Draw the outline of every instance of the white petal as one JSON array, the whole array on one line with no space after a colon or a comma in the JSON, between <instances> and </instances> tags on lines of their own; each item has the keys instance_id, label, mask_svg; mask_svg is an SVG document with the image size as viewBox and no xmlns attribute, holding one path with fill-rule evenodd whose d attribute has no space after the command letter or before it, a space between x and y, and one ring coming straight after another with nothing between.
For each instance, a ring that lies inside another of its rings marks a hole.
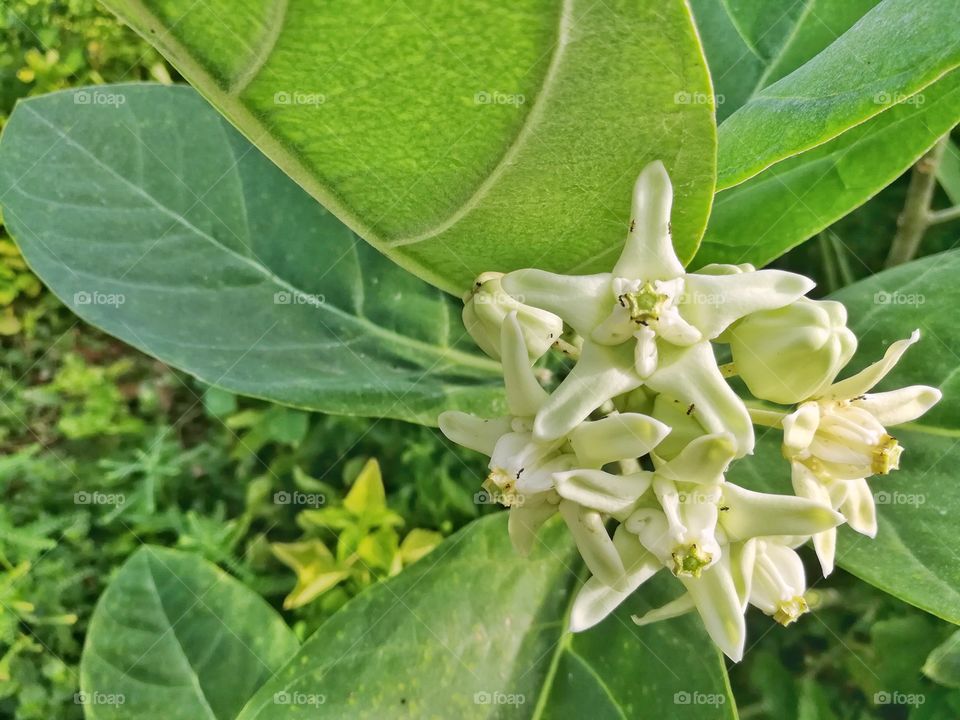
<instances>
[{"instance_id":1,"label":"white petal","mask_svg":"<svg viewBox=\"0 0 960 720\"><path fill-rule=\"evenodd\" d=\"M882 359L864 369L860 372L827 388L824 396L839 399L851 399L866 393L891 371L910 345L916 343L920 337L920 331L915 329L909 338L894 342L889 346Z\"/></svg>"},{"instance_id":2,"label":"white petal","mask_svg":"<svg viewBox=\"0 0 960 720\"><path fill-rule=\"evenodd\" d=\"M558 473L554 475L558 494L562 497L585 507L607 514L619 514L630 508L649 487L652 481L652 473L643 471L628 475L617 475L598 470L581 469Z\"/></svg>"},{"instance_id":3,"label":"white petal","mask_svg":"<svg viewBox=\"0 0 960 720\"><path fill-rule=\"evenodd\" d=\"M467 302L464 306L462 313L462 319L466 330L471 337L481 349L485 353L493 359L499 360L500 356L498 338L491 335L488 327L478 316L473 302Z\"/></svg>"},{"instance_id":4,"label":"white petal","mask_svg":"<svg viewBox=\"0 0 960 720\"><path fill-rule=\"evenodd\" d=\"M768 615L774 616L781 607L782 603L798 596L802 596L806 590L805 574L802 562L798 554L787 546L771 542L760 542L757 551L757 570L749 602Z\"/></svg>"},{"instance_id":5,"label":"white petal","mask_svg":"<svg viewBox=\"0 0 960 720\"><path fill-rule=\"evenodd\" d=\"M751 539L746 542L727 545L726 552L730 560L731 573L740 601L741 611L746 612L751 592L756 556L756 540Z\"/></svg>"},{"instance_id":6,"label":"white petal","mask_svg":"<svg viewBox=\"0 0 960 720\"><path fill-rule=\"evenodd\" d=\"M611 288L612 275L606 273L586 276L572 276L560 275L534 269L525 269L512 272L503 277L501 283L505 291L520 302L558 315L583 337L589 337L594 328L607 317L615 303Z\"/></svg>"},{"instance_id":7,"label":"white petal","mask_svg":"<svg viewBox=\"0 0 960 720\"><path fill-rule=\"evenodd\" d=\"M704 572L700 578L679 578L693 598L707 631L717 646L732 660L737 662L742 659L746 636L746 626L740 598L730 569L729 558L725 557Z\"/></svg>"},{"instance_id":8,"label":"white petal","mask_svg":"<svg viewBox=\"0 0 960 720\"><path fill-rule=\"evenodd\" d=\"M494 447L501 436L511 432L510 418L500 418L487 420L459 411L444 411L438 418L439 428L446 437L457 444L484 454L490 457L493 453Z\"/></svg>"},{"instance_id":9,"label":"white petal","mask_svg":"<svg viewBox=\"0 0 960 720\"><path fill-rule=\"evenodd\" d=\"M673 542L667 518L662 510L651 508L641 508L630 515L622 525L625 531L634 534L646 549L658 557L664 566L672 566L673 562L672 556Z\"/></svg>"},{"instance_id":10,"label":"white petal","mask_svg":"<svg viewBox=\"0 0 960 720\"><path fill-rule=\"evenodd\" d=\"M928 386L916 385L892 391L865 395L853 401L852 405L866 410L876 417L883 426L893 426L912 421L923 415L943 397L940 390Z\"/></svg>"},{"instance_id":11,"label":"white petal","mask_svg":"<svg viewBox=\"0 0 960 720\"><path fill-rule=\"evenodd\" d=\"M568 434L602 404L611 398L639 387L643 383L634 370L632 349L627 345L608 347L584 341L580 359L569 374L549 398L546 404L537 415L534 425L534 434L545 441L560 438Z\"/></svg>"},{"instance_id":12,"label":"white petal","mask_svg":"<svg viewBox=\"0 0 960 720\"><path fill-rule=\"evenodd\" d=\"M835 558L837 538L837 530L835 528L815 534L812 539L814 547L820 563L822 572L824 577L828 576L833 572L835 565Z\"/></svg>"},{"instance_id":13,"label":"white petal","mask_svg":"<svg viewBox=\"0 0 960 720\"><path fill-rule=\"evenodd\" d=\"M847 481L847 493L841 509L845 516L850 527L857 532L872 538L877 535L877 519L875 503L875 499L866 479Z\"/></svg>"},{"instance_id":14,"label":"white petal","mask_svg":"<svg viewBox=\"0 0 960 720\"><path fill-rule=\"evenodd\" d=\"M814 473L806 466L799 462L793 461L791 465L791 476L793 488L797 496L830 506L832 502L829 492L820 482Z\"/></svg>"},{"instance_id":15,"label":"white petal","mask_svg":"<svg viewBox=\"0 0 960 720\"><path fill-rule=\"evenodd\" d=\"M633 622L639 626L647 625L681 616L694 610L696 606L693 599L693 596L688 593L684 593L675 599L658 608L653 609L641 616L632 616Z\"/></svg>"},{"instance_id":16,"label":"white petal","mask_svg":"<svg viewBox=\"0 0 960 720\"><path fill-rule=\"evenodd\" d=\"M657 323L656 331L658 336L667 342L680 346L688 346L703 339L702 333L695 327L686 321L676 308L671 308L662 314Z\"/></svg>"},{"instance_id":17,"label":"white petal","mask_svg":"<svg viewBox=\"0 0 960 720\"><path fill-rule=\"evenodd\" d=\"M690 443L673 459L665 463L657 463L657 476L677 482L711 484L721 482L730 463L736 456L735 438L727 432L718 434L701 436Z\"/></svg>"},{"instance_id":18,"label":"white petal","mask_svg":"<svg viewBox=\"0 0 960 720\"><path fill-rule=\"evenodd\" d=\"M671 432L656 448L656 457L662 460L669 460L678 456L691 442L704 435L706 431L695 418L688 414L689 406L665 395L657 395L649 412L671 428Z\"/></svg>"},{"instance_id":19,"label":"white petal","mask_svg":"<svg viewBox=\"0 0 960 720\"><path fill-rule=\"evenodd\" d=\"M557 512L557 504L543 498L528 498L525 503L510 508L508 518L508 531L513 547L519 555L526 557L530 552L536 540L536 536L539 529L545 522Z\"/></svg>"},{"instance_id":20,"label":"white petal","mask_svg":"<svg viewBox=\"0 0 960 720\"><path fill-rule=\"evenodd\" d=\"M609 416L600 420L584 422L575 428L570 434L571 445L583 464L588 467L600 467L611 462L640 457L648 454L664 438L669 434L670 428L662 422L638 413L623 413Z\"/></svg>"},{"instance_id":21,"label":"white petal","mask_svg":"<svg viewBox=\"0 0 960 720\"><path fill-rule=\"evenodd\" d=\"M727 482L723 487L723 501L728 510L721 512L720 522L731 542L757 537L788 535L808 536L835 527L843 522L843 517L828 505L804 498L751 491Z\"/></svg>"},{"instance_id":22,"label":"white petal","mask_svg":"<svg viewBox=\"0 0 960 720\"><path fill-rule=\"evenodd\" d=\"M782 578L792 591L794 595L803 595L806 590L806 582L804 566L798 553L789 547L778 543L766 542L763 550L774 563Z\"/></svg>"},{"instance_id":23,"label":"white petal","mask_svg":"<svg viewBox=\"0 0 960 720\"><path fill-rule=\"evenodd\" d=\"M757 269L751 264L746 263L737 265L728 264L713 263L704 266L697 270L697 274L702 275L734 275L747 272L753 272Z\"/></svg>"},{"instance_id":24,"label":"white petal","mask_svg":"<svg viewBox=\"0 0 960 720\"><path fill-rule=\"evenodd\" d=\"M811 401L800 405L792 414L785 416L781 422L783 429L783 444L792 451L801 451L807 449L813 440L820 421L820 412L818 403Z\"/></svg>"},{"instance_id":25,"label":"white petal","mask_svg":"<svg viewBox=\"0 0 960 720\"><path fill-rule=\"evenodd\" d=\"M671 182L665 167L661 161L653 161L642 170L634 186L630 231L622 252L612 274L618 277L667 280L680 276L685 271L674 250L670 234L670 217L673 195Z\"/></svg>"},{"instance_id":26,"label":"white petal","mask_svg":"<svg viewBox=\"0 0 960 720\"><path fill-rule=\"evenodd\" d=\"M577 465L577 458L569 453L539 464L535 464L531 467L524 467L517 478L516 490L523 495L533 495L554 489L556 485L555 478L557 473L567 471Z\"/></svg>"},{"instance_id":27,"label":"white petal","mask_svg":"<svg viewBox=\"0 0 960 720\"><path fill-rule=\"evenodd\" d=\"M595 342L604 345L617 345L631 339L637 325L631 320L629 310L619 303L614 303L610 313L603 322L596 326L588 337Z\"/></svg>"},{"instance_id":28,"label":"white petal","mask_svg":"<svg viewBox=\"0 0 960 720\"><path fill-rule=\"evenodd\" d=\"M683 316L709 339L715 338L735 321L753 312L781 308L798 299L814 287L815 283L802 275L778 270L762 270L734 275L712 275L690 274L685 277L685 297L680 309Z\"/></svg>"},{"instance_id":29,"label":"white petal","mask_svg":"<svg viewBox=\"0 0 960 720\"><path fill-rule=\"evenodd\" d=\"M639 587L663 567L657 558L646 551L636 537L619 527L614 535L613 542L621 556L626 572L622 591L612 588L595 577L590 578L579 591L573 605L570 618L570 631L579 632L594 626L610 614Z\"/></svg>"},{"instance_id":30,"label":"white petal","mask_svg":"<svg viewBox=\"0 0 960 720\"><path fill-rule=\"evenodd\" d=\"M652 389L693 405L691 413L707 431L714 433L731 432L736 440L738 457L752 453L754 444L753 425L745 405L720 374L710 342L701 342L689 347L679 348L666 344L660 348L659 368L646 380L646 385Z\"/></svg>"},{"instance_id":31,"label":"white petal","mask_svg":"<svg viewBox=\"0 0 960 720\"><path fill-rule=\"evenodd\" d=\"M529 356L516 312L508 313L501 329L501 342L502 362L508 407L512 415L519 417L533 417L547 400L548 394L539 384L531 366Z\"/></svg>"},{"instance_id":32,"label":"white petal","mask_svg":"<svg viewBox=\"0 0 960 720\"><path fill-rule=\"evenodd\" d=\"M590 571L602 582L622 591L625 583L625 570L622 560L607 531L602 516L598 512L583 508L575 503L565 500L560 500L559 509L575 541L582 558Z\"/></svg>"}]
</instances>

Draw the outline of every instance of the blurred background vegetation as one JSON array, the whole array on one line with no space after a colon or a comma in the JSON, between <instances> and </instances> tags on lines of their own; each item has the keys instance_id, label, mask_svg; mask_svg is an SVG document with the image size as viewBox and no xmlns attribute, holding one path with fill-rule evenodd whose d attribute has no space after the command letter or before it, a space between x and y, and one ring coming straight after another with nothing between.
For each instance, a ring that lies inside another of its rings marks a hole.
<instances>
[{"instance_id":1,"label":"blurred background vegetation","mask_svg":"<svg viewBox=\"0 0 960 720\"><path fill-rule=\"evenodd\" d=\"M484 471L482 459L448 444L436 431L397 422L321 416L241 398L200 384L75 319L34 277L7 236L0 233L0 717L33 720L82 718L82 707L74 702L80 652L91 609L114 571L140 543L149 542L191 550L223 566L281 608L301 635L307 635L352 595L425 555L443 537L491 508L473 501ZM752 648L730 674L744 719L802 720L960 717L957 659L950 651L928 656L952 634L952 626L901 603L839 571L826 583L813 583L816 612L785 632L757 613L750 616ZM0 0L0 125L18 98L85 84L127 81L173 82L180 79L156 52L90 0ZM907 180L902 179L864 207L776 264L813 274L826 292L880 270L904 199ZM873 695L883 689L923 695L923 705L876 705ZM932 229L923 251L942 250L955 240L956 226Z\"/></svg>"}]
</instances>

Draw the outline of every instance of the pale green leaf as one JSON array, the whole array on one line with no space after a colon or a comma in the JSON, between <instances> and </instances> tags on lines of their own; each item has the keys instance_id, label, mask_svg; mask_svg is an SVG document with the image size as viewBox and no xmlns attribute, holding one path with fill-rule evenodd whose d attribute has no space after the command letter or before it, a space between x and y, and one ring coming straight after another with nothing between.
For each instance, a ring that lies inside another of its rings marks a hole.
<instances>
[{"instance_id":1,"label":"pale green leaf","mask_svg":"<svg viewBox=\"0 0 960 720\"><path fill-rule=\"evenodd\" d=\"M376 0L344 6L316 0L285 2L271 0L110 0L107 4L172 61L179 71L278 165L353 230L415 274L460 295L480 272L532 266L557 271L605 269L625 239L632 184L642 166L661 158L672 175L676 196L673 231L681 256L692 257L709 214L715 170L715 129L711 102L684 101L710 95L710 83L688 7L682 0L656 2L571 0L484 0L472 3Z\"/></svg>"}]
</instances>

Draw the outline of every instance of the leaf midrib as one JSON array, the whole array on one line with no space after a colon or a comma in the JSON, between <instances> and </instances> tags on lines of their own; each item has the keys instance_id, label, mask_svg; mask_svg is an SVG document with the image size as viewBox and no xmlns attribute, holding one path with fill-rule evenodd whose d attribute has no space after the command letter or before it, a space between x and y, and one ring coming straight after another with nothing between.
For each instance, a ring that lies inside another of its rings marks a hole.
<instances>
[{"instance_id":1,"label":"leaf midrib","mask_svg":"<svg viewBox=\"0 0 960 720\"><path fill-rule=\"evenodd\" d=\"M164 205L155 197L120 173L48 120L26 103L22 107L49 129L61 140L78 150L95 165L101 168L120 181L137 195L145 199L158 210L192 233L208 242L219 250L251 268L267 280L293 294L302 295L308 294L274 273L271 269L254 259L241 254L224 244L208 233L192 224L185 217ZM437 358L451 360L463 365L499 375L500 365L493 361L461 351L451 347L443 348L390 331L364 318L351 314L332 304L323 304L325 310L344 319L348 323L354 323L362 327L364 331L388 341Z\"/></svg>"},{"instance_id":2,"label":"leaf midrib","mask_svg":"<svg viewBox=\"0 0 960 720\"><path fill-rule=\"evenodd\" d=\"M148 570L147 576L150 580L150 587L155 598L157 606L179 651L179 656L187 670L191 685L194 689L196 695L201 702L209 717L213 720L219 720L209 703L200 683L199 675L191 663L175 629L176 624L172 622L165 608L154 573L150 555L146 555L145 560Z\"/></svg>"}]
</instances>

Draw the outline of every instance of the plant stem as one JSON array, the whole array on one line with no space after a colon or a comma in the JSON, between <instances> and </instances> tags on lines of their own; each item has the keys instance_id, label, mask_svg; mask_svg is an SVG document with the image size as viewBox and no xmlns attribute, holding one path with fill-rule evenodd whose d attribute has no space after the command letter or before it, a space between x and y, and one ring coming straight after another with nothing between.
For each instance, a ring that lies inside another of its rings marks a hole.
<instances>
[{"instance_id":1,"label":"plant stem","mask_svg":"<svg viewBox=\"0 0 960 720\"><path fill-rule=\"evenodd\" d=\"M837 266L842 284L842 286L853 284L856 280L850 267L846 252L846 248L842 240L837 234L830 232L829 235L830 244L834 250L837 260Z\"/></svg>"},{"instance_id":2,"label":"plant stem","mask_svg":"<svg viewBox=\"0 0 960 720\"><path fill-rule=\"evenodd\" d=\"M781 427L781 421L786 415L785 413L748 406L748 411L753 424L768 427L776 428Z\"/></svg>"},{"instance_id":3,"label":"plant stem","mask_svg":"<svg viewBox=\"0 0 960 720\"><path fill-rule=\"evenodd\" d=\"M822 231L818 236L818 244L826 276L827 291L831 293L841 288L836 258L834 250L829 241L827 231Z\"/></svg>"},{"instance_id":4,"label":"plant stem","mask_svg":"<svg viewBox=\"0 0 960 720\"><path fill-rule=\"evenodd\" d=\"M564 354L574 359L579 359L580 353L580 349L575 345L566 341L559 337L553 344L552 346Z\"/></svg>"},{"instance_id":5,"label":"plant stem","mask_svg":"<svg viewBox=\"0 0 960 720\"><path fill-rule=\"evenodd\" d=\"M912 260L916 255L925 232L930 224L930 206L936 182L936 171L945 151L950 135L945 135L914 165L904 208L898 220L898 230L894 238L885 266L889 268Z\"/></svg>"},{"instance_id":6,"label":"plant stem","mask_svg":"<svg viewBox=\"0 0 960 720\"><path fill-rule=\"evenodd\" d=\"M960 205L959 205L942 210L931 212L929 215L929 224L932 225L951 221L956 219L960 219Z\"/></svg>"}]
</instances>

